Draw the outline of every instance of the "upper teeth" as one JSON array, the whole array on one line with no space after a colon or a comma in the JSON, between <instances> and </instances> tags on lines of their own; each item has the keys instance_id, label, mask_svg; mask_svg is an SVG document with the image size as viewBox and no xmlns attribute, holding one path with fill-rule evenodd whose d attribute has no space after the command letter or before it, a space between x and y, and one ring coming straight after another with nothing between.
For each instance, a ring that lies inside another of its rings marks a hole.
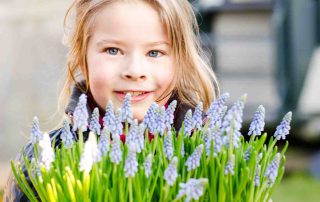
<instances>
[{"instance_id":1,"label":"upper teeth","mask_svg":"<svg viewBox=\"0 0 320 202\"><path fill-rule=\"evenodd\" d=\"M122 92L125 94L130 93L132 97L133 96L137 96L142 94L145 92Z\"/></svg>"}]
</instances>

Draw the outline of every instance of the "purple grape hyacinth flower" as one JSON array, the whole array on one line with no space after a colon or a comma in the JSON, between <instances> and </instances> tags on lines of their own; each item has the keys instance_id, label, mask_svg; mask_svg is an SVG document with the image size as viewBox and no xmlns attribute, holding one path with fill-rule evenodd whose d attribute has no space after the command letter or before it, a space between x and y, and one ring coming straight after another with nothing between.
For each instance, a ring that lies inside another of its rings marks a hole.
<instances>
[{"instance_id":1,"label":"purple grape hyacinth flower","mask_svg":"<svg viewBox=\"0 0 320 202\"><path fill-rule=\"evenodd\" d=\"M251 152L251 146L249 146L244 155L244 157L245 161L249 161Z\"/></svg>"},{"instance_id":2,"label":"purple grape hyacinth flower","mask_svg":"<svg viewBox=\"0 0 320 202\"><path fill-rule=\"evenodd\" d=\"M212 128L216 126L217 123L221 128L221 120L224 113L224 105L226 101L227 101L230 96L230 94L228 93L223 93L218 99L212 102L206 114L209 119L210 123L209 127Z\"/></svg>"},{"instance_id":3,"label":"purple grape hyacinth flower","mask_svg":"<svg viewBox=\"0 0 320 202\"><path fill-rule=\"evenodd\" d=\"M268 178L268 185L273 185L277 177L280 163L281 158L280 153L277 153L275 157L272 161L267 168L267 169L264 176L267 178Z\"/></svg>"},{"instance_id":4,"label":"purple grape hyacinth flower","mask_svg":"<svg viewBox=\"0 0 320 202\"><path fill-rule=\"evenodd\" d=\"M228 175L226 174L231 173L231 175L234 175L235 157L234 153L233 155L232 153L225 168L225 175Z\"/></svg>"},{"instance_id":5,"label":"purple grape hyacinth flower","mask_svg":"<svg viewBox=\"0 0 320 202\"><path fill-rule=\"evenodd\" d=\"M256 186L260 186L260 179L261 165L258 164L256 167L254 181L254 185Z\"/></svg>"},{"instance_id":6,"label":"purple grape hyacinth flower","mask_svg":"<svg viewBox=\"0 0 320 202\"><path fill-rule=\"evenodd\" d=\"M213 143L212 133L211 130L213 129L209 128L207 129L209 130L205 131L204 135L204 139L206 151L206 156L209 156L211 151L211 146Z\"/></svg>"},{"instance_id":7,"label":"purple grape hyacinth flower","mask_svg":"<svg viewBox=\"0 0 320 202\"><path fill-rule=\"evenodd\" d=\"M169 130L171 130L171 124L175 123L174 122L174 113L177 105L177 101L175 100L173 100L169 105L167 109L166 108L165 122L166 128Z\"/></svg>"},{"instance_id":8,"label":"purple grape hyacinth flower","mask_svg":"<svg viewBox=\"0 0 320 202\"><path fill-rule=\"evenodd\" d=\"M105 116L103 118L104 126L106 126L109 122L110 124L110 117L114 116L114 112L113 105L112 101L110 100L107 105L106 108Z\"/></svg>"},{"instance_id":9,"label":"purple grape hyacinth flower","mask_svg":"<svg viewBox=\"0 0 320 202\"><path fill-rule=\"evenodd\" d=\"M191 178L185 183L181 183L179 184L180 188L177 198L178 199L183 198L181 197L186 196L185 202L190 202L192 199L197 200L204 194L204 186L208 183L208 179L204 178L197 179Z\"/></svg>"},{"instance_id":10,"label":"purple grape hyacinth flower","mask_svg":"<svg viewBox=\"0 0 320 202\"><path fill-rule=\"evenodd\" d=\"M114 108L113 110L113 105L112 101L109 101L106 108L105 116L103 118L103 123L104 127L108 127L110 131L111 132L110 128L109 128L112 123L113 125L113 120L115 119Z\"/></svg>"},{"instance_id":11,"label":"purple grape hyacinth flower","mask_svg":"<svg viewBox=\"0 0 320 202\"><path fill-rule=\"evenodd\" d=\"M203 103L200 101L197 106L194 112L192 119L193 124L192 125L193 127L198 129L199 130L201 129L202 123L202 117Z\"/></svg>"},{"instance_id":12,"label":"purple grape hyacinth flower","mask_svg":"<svg viewBox=\"0 0 320 202\"><path fill-rule=\"evenodd\" d=\"M40 130L39 123L39 119L36 117L33 118L33 119L31 131L31 140L32 144L38 143L43 137L43 135L41 131Z\"/></svg>"},{"instance_id":13,"label":"purple grape hyacinth flower","mask_svg":"<svg viewBox=\"0 0 320 202\"><path fill-rule=\"evenodd\" d=\"M74 139L72 134L70 130L70 127L69 118L65 118L63 122L63 126L61 130L61 134L60 137L66 149L67 148L72 148L73 143L73 139Z\"/></svg>"},{"instance_id":14,"label":"purple grape hyacinth flower","mask_svg":"<svg viewBox=\"0 0 320 202\"><path fill-rule=\"evenodd\" d=\"M113 130L113 134L118 135L122 134L123 132L123 125L121 121L121 108L118 108L115 113L115 115L114 126L115 126Z\"/></svg>"},{"instance_id":15,"label":"purple grape hyacinth flower","mask_svg":"<svg viewBox=\"0 0 320 202\"><path fill-rule=\"evenodd\" d=\"M111 146L111 150L109 154L110 158L110 160L112 163L119 164L122 160L122 154L121 145L120 145L121 143L120 136L116 136L116 134L113 138L113 141Z\"/></svg>"},{"instance_id":16,"label":"purple grape hyacinth flower","mask_svg":"<svg viewBox=\"0 0 320 202\"><path fill-rule=\"evenodd\" d=\"M100 135L101 131L101 127L99 121L99 109L96 107L93 111L90 122L89 127L90 131L94 132L95 134Z\"/></svg>"},{"instance_id":17,"label":"purple grape hyacinth flower","mask_svg":"<svg viewBox=\"0 0 320 202\"><path fill-rule=\"evenodd\" d=\"M203 150L203 144L201 144L197 146L194 151L188 158L185 164L188 168L186 169L189 171L193 170L200 166L200 162Z\"/></svg>"},{"instance_id":18,"label":"purple grape hyacinth flower","mask_svg":"<svg viewBox=\"0 0 320 202\"><path fill-rule=\"evenodd\" d=\"M124 168L125 177L134 177L135 175L138 171L138 163L137 159L136 150L135 146L133 147L132 143L128 145L129 151L127 157L125 161Z\"/></svg>"},{"instance_id":19,"label":"purple grape hyacinth flower","mask_svg":"<svg viewBox=\"0 0 320 202\"><path fill-rule=\"evenodd\" d=\"M76 131L77 129L83 131L81 132L87 131L88 121L89 115L87 109L87 96L84 94L82 94L79 98L79 100L73 114L74 119L73 120L73 131Z\"/></svg>"},{"instance_id":20,"label":"purple grape hyacinth flower","mask_svg":"<svg viewBox=\"0 0 320 202\"><path fill-rule=\"evenodd\" d=\"M171 160L174 154L174 150L172 140L172 133L170 129L164 139L164 151L165 155L168 160Z\"/></svg>"},{"instance_id":21,"label":"purple grape hyacinth flower","mask_svg":"<svg viewBox=\"0 0 320 202\"><path fill-rule=\"evenodd\" d=\"M152 126L153 127L156 117L156 111L158 107L158 104L157 103L153 102L149 108L146 114L143 119L143 124L149 128L149 130Z\"/></svg>"},{"instance_id":22,"label":"purple grape hyacinth flower","mask_svg":"<svg viewBox=\"0 0 320 202\"><path fill-rule=\"evenodd\" d=\"M240 137L241 135L240 130L242 126L242 120L244 105L247 96L246 94L242 96L235 103L227 112L227 113L224 118L222 125L223 131L226 132L226 136L222 137L224 138L224 144L228 146L229 145L230 137L232 140L233 146L237 148L240 147Z\"/></svg>"},{"instance_id":23,"label":"purple grape hyacinth flower","mask_svg":"<svg viewBox=\"0 0 320 202\"><path fill-rule=\"evenodd\" d=\"M107 106L105 115L103 119L104 125L104 127L107 127L110 132L111 132L112 136L119 136L123 131L123 126L121 123L121 109L118 109L115 115L113 108L113 104L112 101L109 101Z\"/></svg>"},{"instance_id":24,"label":"purple grape hyacinth flower","mask_svg":"<svg viewBox=\"0 0 320 202\"><path fill-rule=\"evenodd\" d=\"M221 134L220 129L218 126L213 128L208 128L208 130L206 131L204 139L205 143L206 151L206 155L209 156L211 151L211 144L213 144L214 150L214 157L216 157L219 153L221 150L223 144Z\"/></svg>"},{"instance_id":25,"label":"purple grape hyacinth flower","mask_svg":"<svg viewBox=\"0 0 320 202\"><path fill-rule=\"evenodd\" d=\"M148 154L148 155L145 159L144 163L143 164L143 169L144 167L146 177L149 178L151 174L152 170L152 154Z\"/></svg>"},{"instance_id":26,"label":"purple grape hyacinth flower","mask_svg":"<svg viewBox=\"0 0 320 202\"><path fill-rule=\"evenodd\" d=\"M277 126L276 131L274 135L275 139L279 140L282 139L286 139L286 135L288 135L291 128L290 125L290 123L292 119L292 112L288 112L284 117L279 125Z\"/></svg>"},{"instance_id":27,"label":"purple grape hyacinth flower","mask_svg":"<svg viewBox=\"0 0 320 202\"><path fill-rule=\"evenodd\" d=\"M260 105L255 113L254 117L250 125L249 131L248 133L249 137L251 135L255 135L260 136L262 131L264 130L265 123L264 118L265 120L265 108L261 105Z\"/></svg>"},{"instance_id":28,"label":"purple grape hyacinth flower","mask_svg":"<svg viewBox=\"0 0 320 202\"><path fill-rule=\"evenodd\" d=\"M193 130L192 114L192 110L190 109L186 112L184 120L184 132L185 136L190 136L191 134L192 128Z\"/></svg>"},{"instance_id":29,"label":"purple grape hyacinth flower","mask_svg":"<svg viewBox=\"0 0 320 202\"><path fill-rule=\"evenodd\" d=\"M121 112L122 116L121 120L122 122L126 122L131 123L133 118L133 114L131 104L131 94L129 93L127 93L124 98L123 106Z\"/></svg>"},{"instance_id":30,"label":"purple grape hyacinth flower","mask_svg":"<svg viewBox=\"0 0 320 202\"><path fill-rule=\"evenodd\" d=\"M175 157L173 157L170 163L164 172L164 178L166 181L170 186L174 185L175 182L177 177L178 177L177 168L178 163L178 159L175 155Z\"/></svg>"},{"instance_id":31,"label":"purple grape hyacinth flower","mask_svg":"<svg viewBox=\"0 0 320 202\"><path fill-rule=\"evenodd\" d=\"M145 146L145 141L144 134L146 126L142 123L140 123L138 127L138 133L136 137L137 145L137 153L141 153Z\"/></svg>"},{"instance_id":32,"label":"purple grape hyacinth flower","mask_svg":"<svg viewBox=\"0 0 320 202\"><path fill-rule=\"evenodd\" d=\"M102 157L106 156L109 150L110 146L110 142L109 137L110 137L110 133L105 126L102 131L99 139L98 148L102 156Z\"/></svg>"},{"instance_id":33,"label":"purple grape hyacinth flower","mask_svg":"<svg viewBox=\"0 0 320 202\"><path fill-rule=\"evenodd\" d=\"M134 119L131 124L129 130L129 131L126 137L126 144L131 145L136 148L134 148L136 151L139 143L138 140L138 123L137 119Z\"/></svg>"},{"instance_id":34,"label":"purple grape hyacinth flower","mask_svg":"<svg viewBox=\"0 0 320 202\"><path fill-rule=\"evenodd\" d=\"M156 126L156 132L158 132L161 137L164 133L166 128L165 117L166 113L165 111L165 107L163 106L159 107L158 108L156 118L156 122L155 120Z\"/></svg>"},{"instance_id":35,"label":"purple grape hyacinth flower","mask_svg":"<svg viewBox=\"0 0 320 202\"><path fill-rule=\"evenodd\" d=\"M218 127L216 127L212 129L212 135L214 142L214 157L216 157L220 152L222 148L223 144L223 140L221 134L220 128Z\"/></svg>"}]
</instances>

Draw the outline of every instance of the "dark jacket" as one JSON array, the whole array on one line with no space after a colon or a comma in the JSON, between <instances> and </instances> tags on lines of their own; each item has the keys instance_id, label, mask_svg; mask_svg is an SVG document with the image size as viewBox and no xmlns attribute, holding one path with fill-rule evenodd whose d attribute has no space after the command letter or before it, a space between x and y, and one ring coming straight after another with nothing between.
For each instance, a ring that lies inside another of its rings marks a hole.
<instances>
[{"instance_id":1,"label":"dark jacket","mask_svg":"<svg viewBox=\"0 0 320 202\"><path fill-rule=\"evenodd\" d=\"M19 187L17 182L14 177L14 176L11 170L4 192L3 202L7 202L12 201L16 202L21 201L29 201L26 196ZM195 110L188 105L180 102L176 93L173 93L168 102L169 103L174 100L177 100L177 105L175 113L174 127L177 132L180 128L185 115L188 109ZM81 91L86 83L80 82L78 87L75 87L72 92L70 99L65 111L68 115L72 117L72 115L78 101L79 96L84 92ZM49 133L51 140L56 140L55 146L61 145L60 138L61 132L62 132L61 128ZM98 106L95 102L90 92L87 93L88 99L87 109L90 115L95 107ZM25 146L24 153L30 160L34 155L32 143L29 141ZM19 161L29 182L28 177L24 164L22 156L20 151L15 160L16 165ZM71 131L75 139L77 139L76 133ZM104 109L100 109L101 115L104 113ZM86 138L88 134L84 133L84 141ZM32 187L31 183L30 184Z\"/></svg>"}]
</instances>

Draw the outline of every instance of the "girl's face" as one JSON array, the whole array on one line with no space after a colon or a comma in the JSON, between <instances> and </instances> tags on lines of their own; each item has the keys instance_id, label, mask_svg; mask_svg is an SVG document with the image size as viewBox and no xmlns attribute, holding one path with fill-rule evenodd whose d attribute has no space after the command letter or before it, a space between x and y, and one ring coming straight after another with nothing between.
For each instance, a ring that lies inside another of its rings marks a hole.
<instances>
[{"instance_id":1,"label":"girl's face","mask_svg":"<svg viewBox=\"0 0 320 202\"><path fill-rule=\"evenodd\" d=\"M152 103L160 98L165 91L173 88L173 79L175 62L170 42L165 29L156 10L151 6L146 3L141 2L129 3L120 2L108 5L100 11L95 20L94 26L92 29L92 34L89 40L87 50L87 61L90 89L95 100L100 107L105 108L110 99L116 108L122 107L124 97L127 92L131 92L132 98L132 108L134 117L141 121ZM170 96L167 97L157 104L163 105L167 102Z\"/></svg>"}]
</instances>

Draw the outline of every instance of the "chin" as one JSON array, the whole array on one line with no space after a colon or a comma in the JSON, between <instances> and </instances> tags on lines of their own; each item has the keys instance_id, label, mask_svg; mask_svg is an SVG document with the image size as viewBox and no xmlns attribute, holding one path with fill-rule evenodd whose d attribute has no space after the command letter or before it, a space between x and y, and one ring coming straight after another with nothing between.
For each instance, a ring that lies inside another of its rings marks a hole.
<instances>
[{"instance_id":1,"label":"chin","mask_svg":"<svg viewBox=\"0 0 320 202\"><path fill-rule=\"evenodd\" d=\"M133 107L133 119L137 119L139 123L142 121L148 109L146 108L147 109L142 108L144 109L138 108L138 109Z\"/></svg>"}]
</instances>

